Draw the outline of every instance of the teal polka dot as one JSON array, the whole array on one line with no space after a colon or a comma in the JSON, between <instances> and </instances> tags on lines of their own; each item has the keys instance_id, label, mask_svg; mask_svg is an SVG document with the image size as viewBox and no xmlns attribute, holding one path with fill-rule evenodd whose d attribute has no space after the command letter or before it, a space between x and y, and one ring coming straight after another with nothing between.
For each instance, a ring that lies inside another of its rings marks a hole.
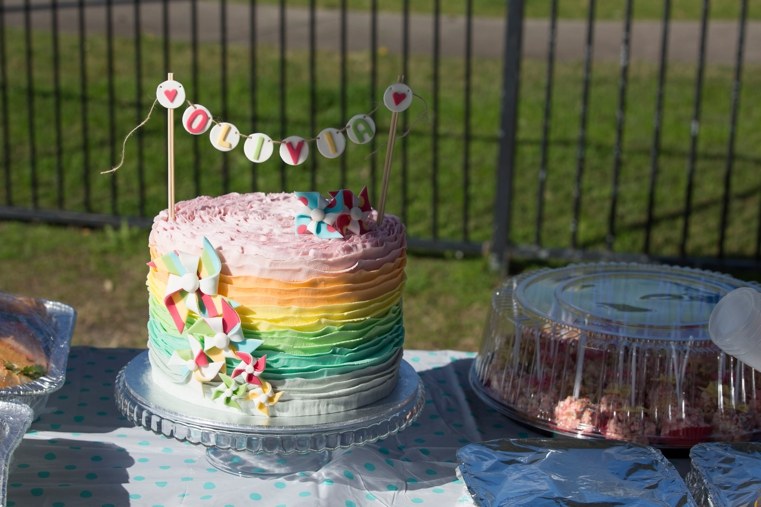
<instances>
[{"instance_id":1,"label":"teal polka dot","mask_svg":"<svg viewBox=\"0 0 761 507\"><path fill-rule=\"evenodd\" d=\"M326 479L321 483L324 485L330 486L334 484L334 481L330 479ZM276 487L278 487L277 485L276 483ZM285 487L284 485L283 487Z\"/></svg>"},{"instance_id":2,"label":"teal polka dot","mask_svg":"<svg viewBox=\"0 0 761 507\"><path fill-rule=\"evenodd\" d=\"M419 357L414 357L410 359L412 360L410 361L417 363L421 361L421 358Z\"/></svg>"},{"instance_id":3,"label":"teal polka dot","mask_svg":"<svg viewBox=\"0 0 761 507\"><path fill-rule=\"evenodd\" d=\"M76 470L77 468L77 466L72 464L69 464L64 466L64 469L69 470Z\"/></svg>"},{"instance_id":4,"label":"teal polka dot","mask_svg":"<svg viewBox=\"0 0 761 507\"><path fill-rule=\"evenodd\" d=\"M148 441L143 441L145 440L138 442L138 445L143 446L149 446L150 444L150 442Z\"/></svg>"},{"instance_id":5,"label":"teal polka dot","mask_svg":"<svg viewBox=\"0 0 761 507\"><path fill-rule=\"evenodd\" d=\"M30 465L26 463L21 463L17 465L18 468L25 469L30 467Z\"/></svg>"},{"instance_id":6,"label":"teal polka dot","mask_svg":"<svg viewBox=\"0 0 761 507\"><path fill-rule=\"evenodd\" d=\"M445 491L444 489L439 487L436 487L432 489L432 492L437 494L441 494L445 493Z\"/></svg>"},{"instance_id":7,"label":"teal polka dot","mask_svg":"<svg viewBox=\"0 0 761 507\"><path fill-rule=\"evenodd\" d=\"M436 470L432 469L428 468L430 469L426 469L425 473L428 475L434 476L432 475L437 475L438 473Z\"/></svg>"},{"instance_id":8,"label":"teal polka dot","mask_svg":"<svg viewBox=\"0 0 761 507\"><path fill-rule=\"evenodd\" d=\"M167 486L168 482L166 481L158 481L154 484L158 487L163 488Z\"/></svg>"},{"instance_id":9,"label":"teal polka dot","mask_svg":"<svg viewBox=\"0 0 761 507\"><path fill-rule=\"evenodd\" d=\"M371 472L375 471L376 468L374 464L369 462L364 464L364 466L367 471Z\"/></svg>"},{"instance_id":10,"label":"teal polka dot","mask_svg":"<svg viewBox=\"0 0 761 507\"><path fill-rule=\"evenodd\" d=\"M346 469L343 473L344 476L349 479L352 480L354 479L354 475L351 471L347 470Z\"/></svg>"},{"instance_id":11,"label":"teal polka dot","mask_svg":"<svg viewBox=\"0 0 761 507\"><path fill-rule=\"evenodd\" d=\"M213 495L204 495L199 498L202 500L209 500L213 498Z\"/></svg>"},{"instance_id":12,"label":"teal polka dot","mask_svg":"<svg viewBox=\"0 0 761 507\"><path fill-rule=\"evenodd\" d=\"M57 430L61 428L61 424L55 423L51 424L50 425L51 430Z\"/></svg>"},{"instance_id":13,"label":"teal polka dot","mask_svg":"<svg viewBox=\"0 0 761 507\"><path fill-rule=\"evenodd\" d=\"M252 500L258 501L262 499L262 495L254 492L249 495L249 498Z\"/></svg>"},{"instance_id":14,"label":"teal polka dot","mask_svg":"<svg viewBox=\"0 0 761 507\"><path fill-rule=\"evenodd\" d=\"M419 444L421 444L425 443L425 439L423 438L417 437L419 438L414 439L415 442Z\"/></svg>"},{"instance_id":15,"label":"teal polka dot","mask_svg":"<svg viewBox=\"0 0 761 507\"><path fill-rule=\"evenodd\" d=\"M390 450L384 447L382 447L378 449L380 453L386 455L390 454Z\"/></svg>"},{"instance_id":16,"label":"teal polka dot","mask_svg":"<svg viewBox=\"0 0 761 507\"><path fill-rule=\"evenodd\" d=\"M136 481L141 481L145 480L145 477L143 476L135 476L133 479Z\"/></svg>"},{"instance_id":17,"label":"teal polka dot","mask_svg":"<svg viewBox=\"0 0 761 507\"><path fill-rule=\"evenodd\" d=\"M217 488L216 487L216 485L214 483L210 482L206 482L205 484L204 482L203 488L208 490Z\"/></svg>"},{"instance_id":18,"label":"teal polka dot","mask_svg":"<svg viewBox=\"0 0 761 507\"><path fill-rule=\"evenodd\" d=\"M85 419L85 417L81 415L76 415L78 416L74 416L73 419L75 422L80 423L84 421Z\"/></svg>"},{"instance_id":19,"label":"teal polka dot","mask_svg":"<svg viewBox=\"0 0 761 507\"><path fill-rule=\"evenodd\" d=\"M90 480L93 480L98 478L98 475L95 473L89 473L85 475L86 478Z\"/></svg>"},{"instance_id":20,"label":"teal polka dot","mask_svg":"<svg viewBox=\"0 0 761 507\"><path fill-rule=\"evenodd\" d=\"M56 460L57 458L56 454L51 452L52 453L47 453L44 455L44 459L50 461Z\"/></svg>"},{"instance_id":21,"label":"teal polka dot","mask_svg":"<svg viewBox=\"0 0 761 507\"><path fill-rule=\"evenodd\" d=\"M186 482L193 481L193 478L191 477L183 477L180 479L182 482Z\"/></svg>"},{"instance_id":22,"label":"teal polka dot","mask_svg":"<svg viewBox=\"0 0 761 507\"><path fill-rule=\"evenodd\" d=\"M44 490L41 488L33 488L29 491L32 496L39 497L43 495L44 494Z\"/></svg>"},{"instance_id":23,"label":"teal polka dot","mask_svg":"<svg viewBox=\"0 0 761 507\"><path fill-rule=\"evenodd\" d=\"M129 495L129 498L133 500L138 500L142 498L143 497L139 494L134 494L134 493Z\"/></svg>"},{"instance_id":24,"label":"teal polka dot","mask_svg":"<svg viewBox=\"0 0 761 507\"><path fill-rule=\"evenodd\" d=\"M146 463L150 461L150 459L148 458L142 457L137 459L137 462L142 463Z\"/></svg>"},{"instance_id":25,"label":"teal polka dot","mask_svg":"<svg viewBox=\"0 0 761 507\"><path fill-rule=\"evenodd\" d=\"M99 462L103 460L103 458L102 457L98 455L95 455L90 458L90 460L94 462Z\"/></svg>"},{"instance_id":26,"label":"teal polka dot","mask_svg":"<svg viewBox=\"0 0 761 507\"><path fill-rule=\"evenodd\" d=\"M353 501L349 500L346 500L345 505L345 507L356 507L356 505Z\"/></svg>"},{"instance_id":27,"label":"teal polka dot","mask_svg":"<svg viewBox=\"0 0 761 507\"><path fill-rule=\"evenodd\" d=\"M286 486L286 484L280 481L274 483L274 487L278 489L284 489Z\"/></svg>"},{"instance_id":28,"label":"teal polka dot","mask_svg":"<svg viewBox=\"0 0 761 507\"><path fill-rule=\"evenodd\" d=\"M392 467L394 467L394 463L393 460L389 459L385 459L386 464Z\"/></svg>"},{"instance_id":29,"label":"teal polka dot","mask_svg":"<svg viewBox=\"0 0 761 507\"><path fill-rule=\"evenodd\" d=\"M414 484L418 482L418 480L414 477L409 477L406 482L411 483L409 484Z\"/></svg>"},{"instance_id":30,"label":"teal polka dot","mask_svg":"<svg viewBox=\"0 0 761 507\"><path fill-rule=\"evenodd\" d=\"M167 447L163 447L161 451L163 453L171 453L173 452L171 448Z\"/></svg>"},{"instance_id":31,"label":"teal polka dot","mask_svg":"<svg viewBox=\"0 0 761 507\"><path fill-rule=\"evenodd\" d=\"M169 465L163 465L159 466L159 469L163 470L167 470L171 469L171 466Z\"/></svg>"},{"instance_id":32,"label":"teal polka dot","mask_svg":"<svg viewBox=\"0 0 761 507\"><path fill-rule=\"evenodd\" d=\"M377 499L374 495L370 493L366 493L365 498L370 501L374 501Z\"/></svg>"},{"instance_id":33,"label":"teal polka dot","mask_svg":"<svg viewBox=\"0 0 761 507\"><path fill-rule=\"evenodd\" d=\"M426 448L421 448L420 450L421 454L426 455L426 456L430 455L430 450Z\"/></svg>"},{"instance_id":34,"label":"teal polka dot","mask_svg":"<svg viewBox=\"0 0 761 507\"><path fill-rule=\"evenodd\" d=\"M40 478L47 478L50 476L50 472L46 471L41 471L37 473L37 476Z\"/></svg>"},{"instance_id":35,"label":"teal polka dot","mask_svg":"<svg viewBox=\"0 0 761 507\"><path fill-rule=\"evenodd\" d=\"M193 464L197 461L196 460L192 458L186 458L184 461L184 463Z\"/></svg>"},{"instance_id":36,"label":"teal polka dot","mask_svg":"<svg viewBox=\"0 0 761 507\"><path fill-rule=\"evenodd\" d=\"M422 498L416 497L411 499L412 503L419 504L420 504L424 502Z\"/></svg>"},{"instance_id":37,"label":"teal polka dot","mask_svg":"<svg viewBox=\"0 0 761 507\"><path fill-rule=\"evenodd\" d=\"M91 492L87 490L82 490L84 491L81 491L79 496L82 498L88 498L92 497L92 492Z\"/></svg>"},{"instance_id":38,"label":"teal polka dot","mask_svg":"<svg viewBox=\"0 0 761 507\"><path fill-rule=\"evenodd\" d=\"M398 486L394 485L395 484L390 484L388 485L387 486L387 490L392 491L397 491L399 490Z\"/></svg>"}]
</instances>

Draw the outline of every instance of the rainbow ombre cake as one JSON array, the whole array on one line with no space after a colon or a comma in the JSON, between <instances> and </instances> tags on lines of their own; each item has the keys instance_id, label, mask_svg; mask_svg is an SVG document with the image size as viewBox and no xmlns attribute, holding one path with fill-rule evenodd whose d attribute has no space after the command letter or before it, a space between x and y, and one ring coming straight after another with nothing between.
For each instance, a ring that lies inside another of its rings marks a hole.
<instances>
[{"instance_id":1,"label":"rainbow ombre cake","mask_svg":"<svg viewBox=\"0 0 761 507\"><path fill-rule=\"evenodd\" d=\"M346 190L334 193L329 201L315 193L279 194L230 194L218 197L200 197L176 204L174 222L165 211L155 218L149 240L151 260L147 281L149 296L149 353L153 380L170 395L182 397L197 404L247 415L299 416L345 411L377 401L395 389L404 338L401 298L405 279L406 245L404 225L395 217L388 215L377 225L365 192L355 195Z\"/></svg>"}]
</instances>

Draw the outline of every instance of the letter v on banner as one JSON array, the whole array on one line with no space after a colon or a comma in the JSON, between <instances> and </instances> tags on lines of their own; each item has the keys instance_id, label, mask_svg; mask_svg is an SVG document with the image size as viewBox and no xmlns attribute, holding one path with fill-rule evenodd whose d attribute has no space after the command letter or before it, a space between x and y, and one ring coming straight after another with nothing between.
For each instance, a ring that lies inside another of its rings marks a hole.
<instances>
[{"instance_id":1,"label":"letter v on banner","mask_svg":"<svg viewBox=\"0 0 761 507\"><path fill-rule=\"evenodd\" d=\"M292 166L296 166L304 163L308 157L309 153L309 147L304 138L297 136L290 136L282 140L279 151L281 159L287 164Z\"/></svg>"}]
</instances>

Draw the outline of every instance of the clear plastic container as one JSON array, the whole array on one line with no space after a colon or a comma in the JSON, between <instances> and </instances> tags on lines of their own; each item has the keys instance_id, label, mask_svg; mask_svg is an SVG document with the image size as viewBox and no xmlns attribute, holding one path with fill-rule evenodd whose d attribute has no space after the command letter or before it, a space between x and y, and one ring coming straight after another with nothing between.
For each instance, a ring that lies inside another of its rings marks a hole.
<instances>
[{"instance_id":1,"label":"clear plastic container","mask_svg":"<svg viewBox=\"0 0 761 507\"><path fill-rule=\"evenodd\" d=\"M495 293L480 352L470 376L476 392L498 410L533 427L574 436L620 440L671 448L687 447L699 442L715 440L748 440L761 435L761 374L720 350L709 338L708 323L712 310L725 294L742 286L756 286L725 275L695 269L641 264L597 263L531 272L507 280Z\"/></svg>"}]
</instances>

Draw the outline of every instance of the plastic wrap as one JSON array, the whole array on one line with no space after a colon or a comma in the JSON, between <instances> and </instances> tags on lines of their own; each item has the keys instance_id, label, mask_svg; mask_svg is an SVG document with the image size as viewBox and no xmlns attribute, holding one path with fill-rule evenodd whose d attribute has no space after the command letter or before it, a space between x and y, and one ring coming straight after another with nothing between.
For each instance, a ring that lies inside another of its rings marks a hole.
<instances>
[{"instance_id":1,"label":"plastic wrap","mask_svg":"<svg viewBox=\"0 0 761 507\"><path fill-rule=\"evenodd\" d=\"M458 450L459 471L476 504L482 506L530 506L535 507L565 505L581 506L585 505L689 506L696 506L685 484L674 467L658 450L634 444L574 439L514 439L510 440L497 440L468 445Z\"/></svg>"},{"instance_id":2,"label":"plastic wrap","mask_svg":"<svg viewBox=\"0 0 761 507\"><path fill-rule=\"evenodd\" d=\"M695 499L702 505L714 507L731 507L742 506L755 507L761 504L761 443L749 443L710 443L697 445L690 450L691 468L687 476L687 483Z\"/></svg>"},{"instance_id":3,"label":"plastic wrap","mask_svg":"<svg viewBox=\"0 0 761 507\"><path fill-rule=\"evenodd\" d=\"M14 330L21 326L27 333L32 335L38 340L47 359L46 373L35 380L21 384L0 389L0 400L26 404L38 415L47 402L49 395L59 389L65 381L66 367L76 316L74 309L60 302L20 297L0 293L0 330Z\"/></svg>"},{"instance_id":4,"label":"plastic wrap","mask_svg":"<svg viewBox=\"0 0 761 507\"><path fill-rule=\"evenodd\" d=\"M761 373L724 353L709 339L708 322L713 308L724 295L738 287L750 284L722 274L695 269L643 264L598 263L529 272L507 280L495 293L483 341L470 378L476 393L497 410L533 427L571 436L627 441L666 448L686 448L705 441L746 441L761 437Z\"/></svg>"}]
</instances>

